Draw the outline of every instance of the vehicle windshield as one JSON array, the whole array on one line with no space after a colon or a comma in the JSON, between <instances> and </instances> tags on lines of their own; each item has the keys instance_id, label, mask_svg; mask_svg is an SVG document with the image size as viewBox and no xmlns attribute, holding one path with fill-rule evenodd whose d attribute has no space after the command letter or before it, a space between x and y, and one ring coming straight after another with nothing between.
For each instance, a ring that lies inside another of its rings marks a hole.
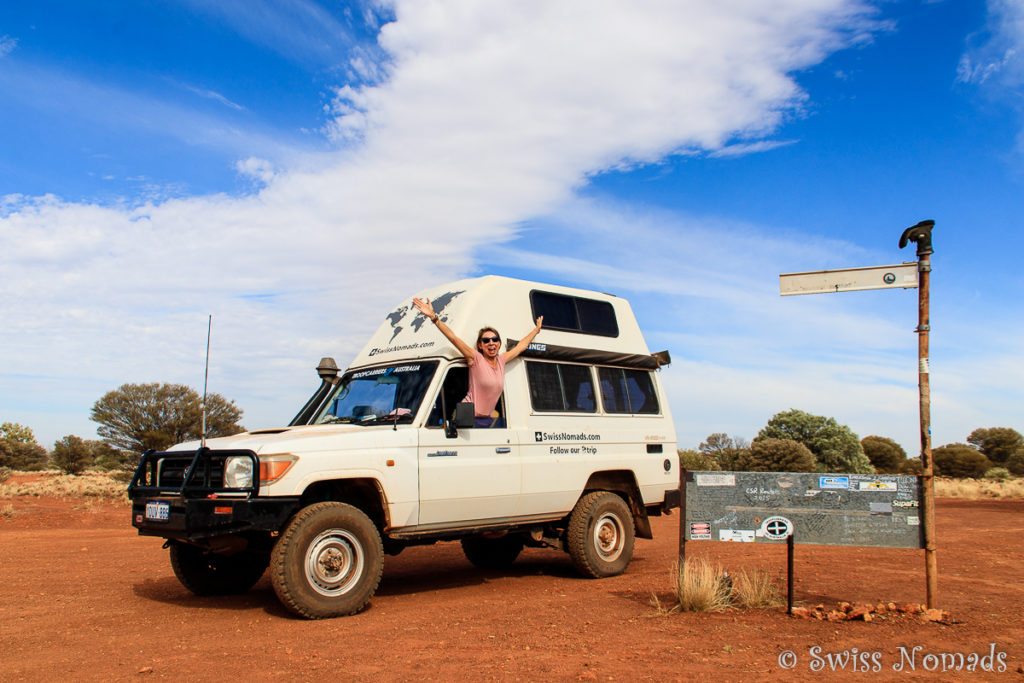
<instances>
[{"instance_id":1,"label":"vehicle windshield","mask_svg":"<svg viewBox=\"0 0 1024 683\"><path fill-rule=\"evenodd\" d=\"M326 406L312 424L350 423L364 425L410 423L414 418L437 367L437 361L410 363L356 371L345 375L328 400Z\"/></svg>"}]
</instances>

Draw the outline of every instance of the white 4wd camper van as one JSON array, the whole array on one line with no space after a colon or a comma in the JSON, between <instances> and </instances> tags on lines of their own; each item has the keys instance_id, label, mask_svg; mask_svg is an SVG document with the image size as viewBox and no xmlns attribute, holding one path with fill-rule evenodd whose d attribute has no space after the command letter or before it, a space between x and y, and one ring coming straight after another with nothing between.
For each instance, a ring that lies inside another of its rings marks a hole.
<instances>
[{"instance_id":1,"label":"white 4wd camper van","mask_svg":"<svg viewBox=\"0 0 1024 683\"><path fill-rule=\"evenodd\" d=\"M583 576L606 577L623 573L631 560L635 537L651 538L650 518L678 505L678 463L674 428L657 372L669 354L650 354L627 301L611 295L487 275L418 292L459 337L473 341L480 326L494 326L504 335L526 334L541 315L544 327L525 353L507 365L504 389L492 427L474 427L472 404L463 403L469 374L462 354L406 299L393 310L344 374L326 357L317 368L323 382L289 426L249 432L144 454L129 488L135 525L141 534L167 538L173 570L185 588L203 595L246 592L270 566L273 587L284 605L301 616L317 618L354 614L370 600L381 579L384 553L396 554L409 545L459 539L468 559L479 568L497 569L512 564L525 545L565 550Z\"/></svg>"}]
</instances>

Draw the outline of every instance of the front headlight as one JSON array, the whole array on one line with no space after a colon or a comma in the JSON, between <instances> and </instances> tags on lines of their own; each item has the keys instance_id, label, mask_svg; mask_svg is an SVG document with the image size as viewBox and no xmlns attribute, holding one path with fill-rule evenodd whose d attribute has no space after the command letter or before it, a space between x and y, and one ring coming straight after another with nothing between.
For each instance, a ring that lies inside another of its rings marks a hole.
<instances>
[{"instance_id":1,"label":"front headlight","mask_svg":"<svg viewBox=\"0 0 1024 683\"><path fill-rule=\"evenodd\" d=\"M230 456L225 461L224 466L223 481L226 488L247 488L252 486L253 480L253 462L251 458L247 456Z\"/></svg>"}]
</instances>

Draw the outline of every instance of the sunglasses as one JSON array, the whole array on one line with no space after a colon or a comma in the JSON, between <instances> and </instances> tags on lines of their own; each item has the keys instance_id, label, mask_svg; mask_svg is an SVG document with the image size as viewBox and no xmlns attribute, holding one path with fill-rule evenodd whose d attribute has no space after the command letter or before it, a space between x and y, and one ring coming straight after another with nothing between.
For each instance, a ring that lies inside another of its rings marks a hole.
<instances>
[{"instance_id":1,"label":"sunglasses","mask_svg":"<svg viewBox=\"0 0 1024 683\"><path fill-rule=\"evenodd\" d=\"M501 342L500 337L488 336L484 336L486 337L481 337L480 341L483 343Z\"/></svg>"}]
</instances>

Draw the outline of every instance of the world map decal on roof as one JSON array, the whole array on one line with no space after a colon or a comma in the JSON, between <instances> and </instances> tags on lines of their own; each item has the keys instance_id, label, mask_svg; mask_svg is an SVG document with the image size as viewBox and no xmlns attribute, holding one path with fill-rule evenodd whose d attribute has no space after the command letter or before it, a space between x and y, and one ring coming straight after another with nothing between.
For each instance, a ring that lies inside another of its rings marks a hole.
<instances>
[{"instance_id":1,"label":"world map decal on roof","mask_svg":"<svg viewBox=\"0 0 1024 683\"><path fill-rule=\"evenodd\" d=\"M399 307L386 316L393 330L389 343L395 339L404 329L403 322L412 311L415 315L409 324L415 332L419 332L422 327L427 320L426 316L414 311L412 305L408 304ZM441 321L447 322L448 316L444 311L448 305L464 292L464 290L453 292L446 292L431 300L431 305Z\"/></svg>"}]
</instances>

